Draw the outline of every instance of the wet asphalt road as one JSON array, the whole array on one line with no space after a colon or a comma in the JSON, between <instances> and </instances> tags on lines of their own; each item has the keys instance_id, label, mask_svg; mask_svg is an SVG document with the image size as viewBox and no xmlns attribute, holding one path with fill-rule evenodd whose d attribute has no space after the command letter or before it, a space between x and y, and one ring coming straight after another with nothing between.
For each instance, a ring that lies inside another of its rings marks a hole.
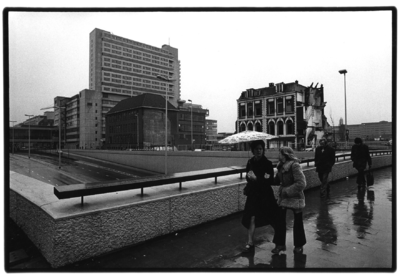
<instances>
[{"instance_id":1,"label":"wet asphalt road","mask_svg":"<svg viewBox=\"0 0 400 277\"><path fill-rule=\"evenodd\" d=\"M303 212L305 230L307 239L303 254L293 255L292 235L293 215L288 211L287 252L280 255L274 255L270 252L274 246L272 242L273 230L269 225L256 230L255 252L250 254L241 253L246 242L246 231L240 222L242 213L234 214L214 221L148 241L144 243L102 256L79 262L57 269L56 271L169 271L177 270L198 271L240 270L273 271L285 270L290 271L312 270L322 271L341 270L350 271L393 271L395 267L394 225L392 219L392 167L374 171L375 184L368 189L358 190L354 178L337 182L331 185L331 195L328 201L320 201L318 188L306 192L306 207ZM37 252L29 260L13 268L21 270L50 270L50 266Z\"/></svg>"},{"instance_id":2,"label":"wet asphalt road","mask_svg":"<svg viewBox=\"0 0 400 277\"><path fill-rule=\"evenodd\" d=\"M57 156L43 154L31 153L31 159L28 159L26 152L18 154L10 155L10 170L14 171L19 173L56 186L84 183L103 181L112 181L130 178L134 178L148 176L154 174L110 163L106 163L98 160L86 158L74 155L66 155L62 158L61 171L59 168L59 161Z\"/></svg>"}]
</instances>

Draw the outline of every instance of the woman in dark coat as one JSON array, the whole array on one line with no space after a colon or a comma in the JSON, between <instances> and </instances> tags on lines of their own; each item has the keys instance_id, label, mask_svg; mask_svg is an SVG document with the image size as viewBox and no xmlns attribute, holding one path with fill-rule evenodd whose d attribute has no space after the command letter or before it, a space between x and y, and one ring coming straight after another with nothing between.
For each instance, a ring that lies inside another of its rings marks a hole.
<instances>
[{"instance_id":1,"label":"woman in dark coat","mask_svg":"<svg viewBox=\"0 0 400 277\"><path fill-rule=\"evenodd\" d=\"M251 142L251 149L254 156L248 161L246 168L246 178L248 183L244 192L247 197L242 220L242 225L248 229L248 240L246 246L245 251L249 251L254 250L254 236L255 228L261 227L267 225L271 225L274 227L277 219L274 218L279 208L275 199L273 190L271 186L274 181L274 172L272 162L265 157L265 143L261 140Z\"/></svg>"}]
</instances>

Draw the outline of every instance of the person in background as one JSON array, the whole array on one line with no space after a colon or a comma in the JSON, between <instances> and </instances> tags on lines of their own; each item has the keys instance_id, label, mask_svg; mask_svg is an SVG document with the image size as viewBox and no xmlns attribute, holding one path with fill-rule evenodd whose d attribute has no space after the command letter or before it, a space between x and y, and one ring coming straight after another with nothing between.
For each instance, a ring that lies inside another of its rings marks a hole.
<instances>
[{"instance_id":1,"label":"person in background","mask_svg":"<svg viewBox=\"0 0 400 277\"><path fill-rule=\"evenodd\" d=\"M294 254L301 254L303 251L303 247L306 243L306 239L303 221L302 210L305 206L305 197L303 191L306 186L306 181L300 165L297 158L294 154L294 151L289 147L281 147L279 151L279 162L277 166L278 171L274 180L274 184L279 186L278 204L280 208L278 216L278 221L275 227L275 240L276 246L272 251L272 253L277 254L286 250L286 211L289 209L293 211L294 215L293 235L294 241Z\"/></svg>"},{"instance_id":2,"label":"person in background","mask_svg":"<svg viewBox=\"0 0 400 277\"><path fill-rule=\"evenodd\" d=\"M353 167L358 171L357 180L358 188L365 188L366 184L366 182L364 172L368 164L369 169L371 168L372 162L368 146L364 144L363 143L362 139L357 137L354 141L355 144L352 146L351 155L351 159L353 162Z\"/></svg>"},{"instance_id":3,"label":"person in background","mask_svg":"<svg viewBox=\"0 0 400 277\"><path fill-rule=\"evenodd\" d=\"M251 143L251 149L254 156L248 160L246 167L246 173L247 184L244 190L244 193L247 197L245 204L242 224L248 231L247 243L244 252L254 251L254 238L255 228L270 225L274 226L276 214L279 209L271 186L274 180L274 172L272 162L265 157L265 144L263 140L258 140Z\"/></svg>"},{"instance_id":4,"label":"person in background","mask_svg":"<svg viewBox=\"0 0 400 277\"><path fill-rule=\"evenodd\" d=\"M320 193L321 198L325 199L329 197L330 189L328 178L333 166L335 163L335 150L327 144L326 138L323 138L319 141L320 145L316 148L315 155L315 163L316 171L321 182Z\"/></svg>"}]
</instances>

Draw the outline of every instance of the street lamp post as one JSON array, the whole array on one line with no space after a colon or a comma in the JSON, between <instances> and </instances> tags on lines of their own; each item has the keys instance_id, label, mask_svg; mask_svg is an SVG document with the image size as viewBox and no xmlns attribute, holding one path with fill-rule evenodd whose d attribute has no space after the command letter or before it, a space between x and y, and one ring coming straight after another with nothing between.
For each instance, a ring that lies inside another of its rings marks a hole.
<instances>
[{"instance_id":1,"label":"street lamp post","mask_svg":"<svg viewBox=\"0 0 400 277\"><path fill-rule=\"evenodd\" d=\"M138 111L135 115L135 116L137 119L137 151L139 148L139 116Z\"/></svg>"},{"instance_id":2,"label":"street lamp post","mask_svg":"<svg viewBox=\"0 0 400 277\"><path fill-rule=\"evenodd\" d=\"M59 169L61 169L61 109L66 107L52 106L50 107L43 108L40 110L53 109L59 109L59 118L58 122L59 128L59 152L58 150L59 154Z\"/></svg>"},{"instance_id":3,"label":"street lamp post","mask_svg":"<svg viewBox=\"0 0 400 277\"><path fill-rule=\"evenodd\" d=\"M35 115L29 115L25 114L26 117L27 115L29 119L28 130L29 128L28 135L28 157L30 160L30 118L34 116Z\"/></svg>"},{"instance_id":4,"label":"street lamp post","mask_svg":"<svg viewBox=\"0 0 400 277\"><path fill-rule=\"evenodd\" d=\"M168 123L167 119L168 111L167 107L168 101L168 94L169 86L166 90L165 99L165 175L167 175L167 151L168 143L167 139L168 133L168 129L167 125ZM168 82L174 81L174 80L166 78L166 77L160 75L156 75L157 78Z\"/></svg>"},{"instance_id":5,"label":"street lamp post","mask_svg":"<svg viewBox=\"0 0 400 277\"><path fill-rule=\"evenodd\" d=\"M345 146L346 150L347 149L347 145L348 143L346 134L347 130L347 110L346 93L346 76L347 70L345 69L341 70L339 70L339 73L344 75L344 89L345 105L345 143L346 141Z\"/></svg>"},{"instance_id":6,"label":"street lamp post","mask_svg":"<svg viewBox=\"0 0 400 277\"><path fill-rule=\"evenodd\" d=\"M193 109L192 100L189 99L188 102L191 102L191 149L193 152Z\"/></svg>"},{"instance_id":7,"label":"street lamp post","mask_svg":"<svg viewBox=\"0 0 400 277\"><path fill-rule=\"evenodd\" d=\"M14 123L18 121L9 121L13 124L12 128L13 126L13 135L12 150L13 155L14 154L15 142L15 138L14 127Z\"/></svg>"}]
</instances>

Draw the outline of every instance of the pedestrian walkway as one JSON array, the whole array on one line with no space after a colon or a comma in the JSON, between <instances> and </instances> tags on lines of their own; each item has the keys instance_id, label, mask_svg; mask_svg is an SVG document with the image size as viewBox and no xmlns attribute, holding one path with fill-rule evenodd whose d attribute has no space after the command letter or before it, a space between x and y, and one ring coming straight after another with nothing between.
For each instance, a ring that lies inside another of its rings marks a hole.
<instances>
[{"instance_id":1,"label":"pedestrian walkway","mask_svg":"<svg viewBox=\"0 0 400 277\"><path fill-rule=\"evenodd\" d=\"M381 271L393 271L395 267L394 225L392 219L392 167L375 171L375 184L370 188L359 191L353 178L331 184L331 198L325 202L319 199L319 188L306 191L306 207L303 212L307 242L301 255L293 255L292 225L293 221L292 213L288 212L287 252L280 255L273 255L271 251L275 245L272 243L273 229L269 226L256 229L255 253L246 255L242 253L246 240L246 231L241 224L241 213L235 214L172 234L157 238L113 253L72 264L55 270L59 271L94 271L117 270L140 271L189 270L193 271L212 270L238 270L242 269L259 271L268 270L316 270L328 271L332 270ZM28 240L19 247L25 249L29 258L11 268L15 270L42 271L51 270L50 266ZM14 228L17 233L19 228L9 223L9 228Z\"/></svg>"}]
</instances>

